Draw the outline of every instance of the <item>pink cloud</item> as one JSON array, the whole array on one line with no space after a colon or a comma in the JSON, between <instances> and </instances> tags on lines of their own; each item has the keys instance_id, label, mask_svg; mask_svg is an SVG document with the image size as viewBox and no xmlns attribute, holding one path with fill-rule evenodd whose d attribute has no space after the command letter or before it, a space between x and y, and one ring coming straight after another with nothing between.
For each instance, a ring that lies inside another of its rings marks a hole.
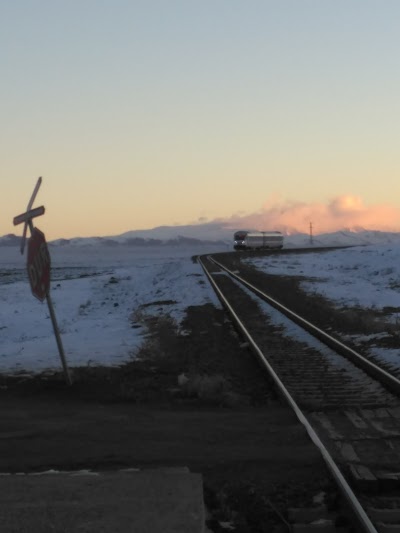
<instances>
[{"instance_id":1,"label":"pink cloud","mask_svg":"<svg viewBox=\"0 0 400 533\"><path fill-rule=\"evenodd\" d=\"M311 221L314 234L337 231L347 228L359 228L382 231L400 231L400 209L386 204L379 204L366 206L359 196L343 195L332 199L328 204L318 203L310 203L271 201L266 202L261 210L255 213L241 216L235 215L223 222L229 227L246 228L263 230L276 229L308 233Z\"/></svg>"}]
</instances>

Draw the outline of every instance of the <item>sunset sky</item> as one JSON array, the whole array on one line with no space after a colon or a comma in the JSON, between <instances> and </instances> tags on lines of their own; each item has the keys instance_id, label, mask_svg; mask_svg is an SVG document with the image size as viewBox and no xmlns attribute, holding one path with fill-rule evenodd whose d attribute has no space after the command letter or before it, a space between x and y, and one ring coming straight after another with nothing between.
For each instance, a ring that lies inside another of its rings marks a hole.
<instances>
[{"instance_id":1,"label":"sunset sky","mask_svg":"<svg viewBox=\"0 0 400 533\"><path fill-rule=\"evenodd\" d=\"M34 222L51 238L117 234L131 230L225 219L239 226L283 223L307 232L311 220L316 233L357 225L371 229L400 230L400 1L394 0L186 0L17 0L0 2L1 200L0 235L23 231L12 226L13 217L24 211L39 175L44 179L35 206L46 205L46 215Z\"/></svg>"}]
</instances>

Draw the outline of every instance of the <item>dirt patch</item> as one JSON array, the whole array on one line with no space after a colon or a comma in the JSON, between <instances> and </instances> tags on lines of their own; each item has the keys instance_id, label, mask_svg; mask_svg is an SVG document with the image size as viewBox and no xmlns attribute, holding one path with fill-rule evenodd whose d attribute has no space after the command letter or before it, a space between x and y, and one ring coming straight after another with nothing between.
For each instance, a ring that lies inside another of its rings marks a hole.
<instances>
[{"instance_id":1,"label":"dirt patch","mask_svg":"<svg viewBox=\"0 0 400 533\"><path fill-rule=\"evenodd\" d=\"M37 376L33 379L3 377L0 382L2 430L0 434L0 471L39 471L54 468L65 470L88 468L103 470L126 467L185 466L203 475L205 499L209 513L208 526L211 531L222 531L224 521L241 533L278 531L288 508L313 504L313 498L322 492L332 495L332 486L321 458L292 412L278 401L272 382L267 379L245 343L241 341L222 310L207 306L188 308L186 318L179 327L169 318L145 319L150 335L138 358L118 368L89 367L73 369L74 384L69 388L65 385L61 374Z\"/></svg>"}]
</instances>

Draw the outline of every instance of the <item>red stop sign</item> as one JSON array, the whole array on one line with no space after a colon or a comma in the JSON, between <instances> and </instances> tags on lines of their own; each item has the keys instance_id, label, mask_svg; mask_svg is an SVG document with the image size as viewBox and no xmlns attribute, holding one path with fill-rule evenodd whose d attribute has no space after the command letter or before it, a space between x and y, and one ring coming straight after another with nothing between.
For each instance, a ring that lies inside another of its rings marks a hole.
<instances>
[{"instance_id":1,"label":"red stop sign","mask_svg":"<svg viewBox=\"0 0 400 533\"><path fill-rule=\"evenodd\" d=\"M49 291L50 283L50 271L51 261L44 234L37 228L34 228L31 236L28 241L27 264L28 274L33 295L43 302Z\"/></svg>"}]
</instances>

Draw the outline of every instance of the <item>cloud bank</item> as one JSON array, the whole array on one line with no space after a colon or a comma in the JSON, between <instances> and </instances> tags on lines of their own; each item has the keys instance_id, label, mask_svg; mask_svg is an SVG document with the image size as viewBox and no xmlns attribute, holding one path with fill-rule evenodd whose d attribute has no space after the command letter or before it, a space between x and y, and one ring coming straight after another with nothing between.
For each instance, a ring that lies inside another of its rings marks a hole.
<instances>
[{"instance_id":1,"label":"cloud bank","mask_svg":"<svg viewBox=\"0 0 400 533\"><path fill-rule=\"evenodd\" d=\"M384 231L400 231L400 209L384 204L366 206L359 196L344 195L333 198L328 204L316 203L284 202L273 199L265 203L261 210L255 213L246 215L234 215L228 219L223 220L224 225L232 229L236 228L266 230L278 229L282 231L306 233L310 231L311 222L314 234L328 233L345 229L360 229Z\"/></svg>"}]
</instances>

